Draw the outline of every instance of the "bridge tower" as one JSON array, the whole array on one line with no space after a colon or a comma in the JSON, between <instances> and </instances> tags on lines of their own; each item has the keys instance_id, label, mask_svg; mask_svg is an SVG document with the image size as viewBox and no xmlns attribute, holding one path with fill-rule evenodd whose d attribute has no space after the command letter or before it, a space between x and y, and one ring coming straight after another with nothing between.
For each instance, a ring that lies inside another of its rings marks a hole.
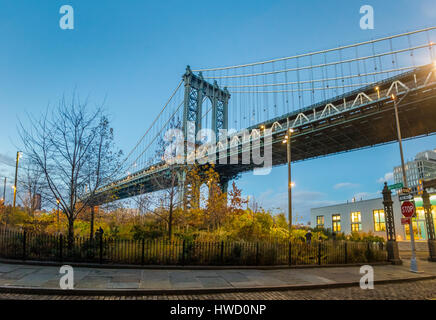
<instances>
[{"instance_id":1,"label":"bridge tower","mask_svg":"<svg viewBox=\"0 0 436 320\"><path fill-rule=\"evenodd\" d=\"M185 155L187 150L188 137L192 136L195 141L197 134L201 129L203 113L208 111L203 109L203 104L208 98L211 103L212 107L212 122L209 128L215 133L217 141L219 137L219 130L228 130L228 102L230 98L230 94L226 88L221 89L216 81L212 84L204 80L201 71L198 76L194 74L188 65L186 71L183 77L185 87L184 96L183 131L185 142ZM186 203L185 194L185 185L186 173L179 176L180 195L183 199L183 203ZM220 181L222 191L227 193L228 181ZM188 125L188 123L195 123L194 127Z\"/></svg>"},{"instance_id":2,"label":"bridge tower","mask_svg":"<svg viewBox=\"0 0 436 320\"><path fill-rule=\"evenodd\" d=\"M188 122L191 121L195 124L195 136L200 129L201 131L201 121L203 114L202 106L205 99L210 99L212 106L212 121L210 129L212 129L217 135L220 129L228 129L228 102L230 98L230 94L226 88L222 89L219 87L216 81L212 84L205 81L201 73L197 76L191 71L190 66L187 66L185 74L183 76L185 86L184 101L183 128L185 140L189 133L192 134L192 132L188 132Z\"/></svg>"}]
</instances>

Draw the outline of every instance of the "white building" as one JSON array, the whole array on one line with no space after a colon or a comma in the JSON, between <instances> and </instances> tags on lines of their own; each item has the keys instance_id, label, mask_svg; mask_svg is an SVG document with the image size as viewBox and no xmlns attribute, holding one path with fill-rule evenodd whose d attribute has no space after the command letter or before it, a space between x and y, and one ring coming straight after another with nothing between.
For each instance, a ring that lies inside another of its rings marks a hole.
<instances>
[{"instance_id":1,"label":"white building","mask_svg":"<svg viewBox=\"0 0 436 320\"><path fill-rule=\"evenodd\" d=\"M311 209L311 226L316 227L322 227L337 232L341 232L345 234L349 234L354 231L359 232L370 232L378 236L386 238L386 230L383 201L381 197L376 199L366 200L335 205ZM415 196L415 204L417 208L417 217L413 219L415 240L427 240L427 235L424 212L422 206L422 198ZM393 202L394 218L397 240L406 240L410 239L408 225L404 226L401 223L402 216L398 196L394 195L392 197ZM433 208L433 216L436 226L436 195L432 195L430 198Z\"/></svg>"}]
</instances>

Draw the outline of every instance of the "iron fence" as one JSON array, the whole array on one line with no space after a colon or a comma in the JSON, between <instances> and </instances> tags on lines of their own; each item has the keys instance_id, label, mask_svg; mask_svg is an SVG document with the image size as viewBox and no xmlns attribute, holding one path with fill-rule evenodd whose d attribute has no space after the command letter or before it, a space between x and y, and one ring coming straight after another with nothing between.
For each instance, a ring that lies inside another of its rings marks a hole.
<instances>
[{"instance_id":1,"label":"iron fence","mask_svg":"<svg viewBox=\"0 0 436 320\"><path fill-rule=\"evenodd\" d=\"M251 266L274 265L320 265L376 262L387 261L386 249L384 243L341 241L312 241L310 244L302 241L236 242L225 241L215 242L209 242L178 240L169 241L163 240L125 240L100 237L93 239L76 237L72 246L68 246L66 237L62 235L46 235L0 228L0 257L10 259L45 261L72 262L82 262L106 264L157 265L240 265Z\"/></svg>"}]
</instances>

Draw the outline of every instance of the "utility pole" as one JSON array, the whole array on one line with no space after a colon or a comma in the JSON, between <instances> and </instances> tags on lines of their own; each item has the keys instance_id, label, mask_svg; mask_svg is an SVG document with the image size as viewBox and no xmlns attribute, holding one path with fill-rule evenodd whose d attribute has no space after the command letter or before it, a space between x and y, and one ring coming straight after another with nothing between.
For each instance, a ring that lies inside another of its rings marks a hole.
<instances>
[{"instance_id":1,"label":"utility pole","mask_svg":"<svg viewBox=\"0 0 436 320\"><path fill-rule=\"evenodd\" d=\"M398 107L395 95L391 95L394 102L395 117L396 119L397 133L400 152L402 169L403 183L404 188L408 188L408 184L407 180L406 171L403 152L401 132L398 111ZM415 273L418 272L416 258L416 252L414 234L412 217L411 219L410 217L409 226L412 253L411 258L411 263L410 270Z\"/></svg>"},{"instance_id":2,"label":"utility pole","mask_svg":"<svg viewBox=\"0 0 436 320\"><path fill-rule=\"evenodd\" d=\"M16 204L16 197L17 187L18 169L19 159L21 155L21 152L19 151L17 152L16 161L15 179L14 184L14 191L13 204L13 208L15 208Z\"/></svg>"},{"instance_id":3,"label":"utility pole","mask_svg":"<svg viewBox=\"0 0 436 320\"><path fill-rule=\"evenodd\" d=\"M291 135L294 131L293 129L289 129L288 131L288 135L285 136L285 140L282 142L287 144L287 154L288 174L288 214L289 228L289 232L291 232L292 228L292 190L291 169Z\"/></svg>"},{"instance_id":4,"label":"utility pole","mask_svg":"<svg viewBox=\"0 0 436 320\"><path fill-rule=\"evenodd\" d=\"M6 205L6 201L5 197L6 193L6 187L7 179L8 178L4 177L4 184L3 197L4 205Z\"/></svg>"},{"instance_id":5,"label":"utility pole","mask_svg":"<svg viewBox=\"0 0 436 320\"><path fill-rule=\"evenodd\" d=\"M60 215L59 208L60 200L58 199L56 199L57 205L57 233L59 236L60 232Z\"/></svg>"}]
</instances>

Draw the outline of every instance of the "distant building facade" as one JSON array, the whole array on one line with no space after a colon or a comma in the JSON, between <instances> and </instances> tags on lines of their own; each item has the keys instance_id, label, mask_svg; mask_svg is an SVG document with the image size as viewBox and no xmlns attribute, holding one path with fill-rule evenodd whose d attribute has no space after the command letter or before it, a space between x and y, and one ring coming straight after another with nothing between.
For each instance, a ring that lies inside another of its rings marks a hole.
<instances>
[{"instance_id":1,"label":"distant building facade","mask_svg":"<svg viewBox=\"0 0 436 320\"><path fill-rule=\"evenodd\" d=\"M381 197L376 199L366 200L347 203L311 209L311 227L321 227L336 232L340 232L346 234L350 234L353 232L364 232L369 233L386 238L386 228L383 201ZM422 206L422 198L415 196L415 203L417 211L416 218L413 219L413 224L415 239L420 240L427 240L427 233L424 212ZM400 224L402 216L398 196L393 196L393 202L394 218L397 240L410 240L409 226ZM436 226L436 194L430 196L432 207L433 218Z\"/></svg>"},{"instance_id":2,"label":"distant building facade","mask_svg":"<svg viewBox=\"0 0 436 320\"><path fill-rule=\"evenodd\" d=\"M417 154L414 160L410 161L405 164L406 170L406 176L409 188L411 188L413 193L417 193L420 180L427 180L436 178L436 150L429 150ZM402 183L403 181L402 170L401 166L396 166L393 173L395 183Z\"/></svg>"}]
</instances>

